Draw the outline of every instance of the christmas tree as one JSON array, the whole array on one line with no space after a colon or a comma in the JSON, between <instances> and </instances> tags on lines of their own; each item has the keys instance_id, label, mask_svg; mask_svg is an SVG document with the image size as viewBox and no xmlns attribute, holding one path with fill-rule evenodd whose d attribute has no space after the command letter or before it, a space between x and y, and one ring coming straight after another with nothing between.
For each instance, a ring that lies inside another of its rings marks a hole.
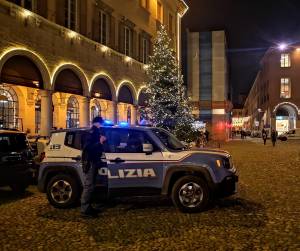
<instances>
[{"instance_id":1,"label":"christmas tree","mask_svg":"<svg viewBox=\"0 0 300 251\"><path fill-rule=\"evenodd\" d=\"M148 72L149 81L146 85L146 91L148 98L143 113L146 114L147 118L153 126L162 127L176 134L181 139L187 141L193 141L193 132L192 127L193 119L183 83L183 77L181 74L176 58L174 49L171 46L171 41L164 26L161 26L154 43L153 54L150 58Z\"/></svg>"}]
</instances>

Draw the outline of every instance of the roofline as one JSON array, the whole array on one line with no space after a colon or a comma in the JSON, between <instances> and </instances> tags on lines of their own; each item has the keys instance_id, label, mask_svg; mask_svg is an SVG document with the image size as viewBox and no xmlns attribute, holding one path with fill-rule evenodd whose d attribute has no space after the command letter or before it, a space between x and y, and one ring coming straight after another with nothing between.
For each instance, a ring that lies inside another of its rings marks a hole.
<instances>
[{"instance_id":1,"label":"roofline","mask_svg":"<svg viewBox=\"0 0 300 251\"><path fill-rule=\"evenodd\" d=\"M261 73L261 70L259 70L257 74L250 90L244 103L243 107L244 109L247 103L251 93L252 93L253 89L257 82L258 78Z\"/></svg>"}]
</instances>

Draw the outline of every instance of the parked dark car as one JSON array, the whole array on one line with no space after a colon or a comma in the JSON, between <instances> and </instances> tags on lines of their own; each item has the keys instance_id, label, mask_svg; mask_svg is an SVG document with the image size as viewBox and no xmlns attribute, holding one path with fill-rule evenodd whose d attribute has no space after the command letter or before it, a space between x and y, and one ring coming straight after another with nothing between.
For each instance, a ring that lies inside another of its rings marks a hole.
<instances>
[{"instance_id":1,"label":"parked dark car","mask_svg":"<svg viewBox=\"0 0 300 251\"><path fill-rule=\"evenodd\" d=\"M23 193L26 189L30 183L32 178L32 173L35 167L33 159L33 155L32 150L28 142L25 134L21 132L13 130L2 130L1 128L0 133L0 186L10 186L13 191L17 193Z\"/></svg>"}]
</instances>

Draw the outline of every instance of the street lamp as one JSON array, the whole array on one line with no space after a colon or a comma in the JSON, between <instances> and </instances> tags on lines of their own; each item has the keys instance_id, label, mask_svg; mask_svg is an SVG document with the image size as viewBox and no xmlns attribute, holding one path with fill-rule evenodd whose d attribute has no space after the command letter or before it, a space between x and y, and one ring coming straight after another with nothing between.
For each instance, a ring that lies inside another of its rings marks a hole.
<instances>
[{"instance_id":1,"label":"street lamp","mask_svg":"<svg viewBox=\"0 0 300 251\"><path fill-rule=\"evenodd\" d=\"M278 45L278 49L281 50L281 51L286 49L287 48L287 44L285 43L281 43Z\"/></svg>"}]
</instances>

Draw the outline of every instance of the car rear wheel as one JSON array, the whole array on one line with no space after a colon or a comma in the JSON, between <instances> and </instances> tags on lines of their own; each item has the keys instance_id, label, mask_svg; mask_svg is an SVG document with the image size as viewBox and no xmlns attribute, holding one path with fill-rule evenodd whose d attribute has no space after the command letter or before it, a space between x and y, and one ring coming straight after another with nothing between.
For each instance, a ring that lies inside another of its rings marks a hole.
<instances>
[{"instance_id":1,"label":"car rear wheel","mask_svg":"<svg viewBox=\"0 0 300 251\"><path fill-rule=\"evenodd\" d=\"M202 178L195 176L184 176L176 181L173 187L172 192L172 199L175 206L181 211L187 213L194 213L204 211L207 207L209 203L209 189L207 184Z\"/></svg>"},{"instance_id":2,"label":"car rear wheel","mask_svg":"<svg viewBox=\"0 0 300 251\"><path fill-rule=\"evenodd\" d=\"M47 186L47 197L51 205L52 205L57 208L68 208L73 206L79 201L80 195L80 191L78 183L76 179L70 175L60 174L57 175L53 177L52 177L50 181Z\"/></svg>"}]
</instances>

